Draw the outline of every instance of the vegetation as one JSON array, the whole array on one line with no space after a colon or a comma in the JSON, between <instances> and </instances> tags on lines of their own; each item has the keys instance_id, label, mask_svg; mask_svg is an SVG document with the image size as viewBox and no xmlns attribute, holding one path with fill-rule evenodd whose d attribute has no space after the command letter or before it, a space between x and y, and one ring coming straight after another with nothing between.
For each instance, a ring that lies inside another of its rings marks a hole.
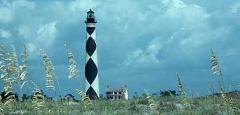
<instances>
[{"instance_id":1,"label":"vegetation","mask_svg":"<svg viewBox=\"0 0 240 115\"><path fill-rule=\"evenodd\" d=\"M57 100L53 100L45 95L44 93L34 80L30 80L28 77L27 67L27 50L24 45L21 57L21 63L18 62L17 52L15 50L13 46L11 51L0 44L0 68L1 80L3 83L4 87L0 97L0 115L8 114L45 115L57 115L55 114L64 115L77 115L81 114L86 115L92 114L103 115L111 115L115 114L120 115L143 114L150 115L200 115L240 115L240 92L236 91L226 93L223 80L223 73L221 69L216 55L212 49L211 52L211 69L218 81L219 93L211 92L214 94L207 96L190 98L184 88L184 84L181 79L179 74L177 74L176 86L178 90L178 94L175 90L163 91L159 94L150 94L146 91L142 96L135 95L133 99L127 100L108 100L100 97L98 100L92 100L81 90L76 88L76 92L81 98L80 100L76 100L71 94L67 95L70 97L64 97L60 96L61 99ZM48 56L43 50L39 50L41 55L45 71L46 87L50 90L56 93L55 89L60 91L60 85L58 82L54 72L54 65ZM69 77L68 75L69 80L75 79L79 72L77 65L72 52L68 46L64 45L66 47L68 63ZM28 88L33 92L31 96L24 94L21 98L13 91L13 87ZM55 88L55 83L57 83L57 88Z\"/></svg>"},{"instance_id":2,"label":"vegetation","mask_svg":"<svg viewBox=\"0 0 240 115\"><path fill-rule=\"evenodd\" d=\"M146 114L155 115L159 114L164 115L193 115L191 114L198 115L232 115L231 110L224 104L224 100L220 97L208 97L198 98L192 99L193 107L189 108L185 108L179 99L174 97L153 97L153 101L156 105L156 109L149 106L150 101L145 97L140 96L140 97L129 100L119 100L113 101L102 99L96 100L92 100L90 105L86 107L84 101L68 101L66 100L62 102L60 101L54 101L50 100L43 102L44 106L38 105L34 105L31 99L23 101L16 102L12 109L13 110L9 110L7 106L2 106L3 112L5 114L20 114L33 115L31 114L40 115L58 114L75 115L83 114L111 115L115 114L119 115L140 114ZM233 98L233 102L238 102L235 107L240 108L240 98Z\"/></svg>"}]
</instances>

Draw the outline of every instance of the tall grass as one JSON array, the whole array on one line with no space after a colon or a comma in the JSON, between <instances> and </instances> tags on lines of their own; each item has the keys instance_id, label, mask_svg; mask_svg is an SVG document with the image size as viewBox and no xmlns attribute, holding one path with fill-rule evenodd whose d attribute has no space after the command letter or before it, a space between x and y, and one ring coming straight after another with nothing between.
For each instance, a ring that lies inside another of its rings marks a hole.
<instances>
[{"instance_id":1,"label":"tall grass","mask_svg":"<svg viewBox=\"0 0 240 115\"><path fill-rule=\"evenodd\" d=\"M231 97L227 97L226 93L225 92L224 82L223 78L223 74L219 64L218 59L214 51L213 50L212 48L211 50L211 59L210 57L211 63L211 69L214 75L216 75L218 78L218 84L220 89L220 93L223 101L224 101L225 105L227 108L229 114L232 115L236 115L240 114L239 112L239 108L235 105Z\"/></svg>"},{"instance_id":2,"label":"tall grass","mask_svg":"<svg viewBox=\"0 0 240 115\"><path fill-rule=\"evenodd\" d=\"M55 90L54 80L55 78L54 68L52 62L49 58L47 54L41 49L38 50L41 52L42 60L44 67L45 71L46 83L46 87L49 89Z\"/></svg>"},{"instance_id":3,"label":"tall grass","mask_svg":"<svg viewBox=\"0 0 240 115\"><path fill-rule=\"evenodd\" d=\"M79 69L77 68L77 64L73 54L69 47L66 45L68 44L64 44L65 47L67 51L68 66L69 74L68 78L70 78L68 79L76 78L79 73Z\"/></svg>"},{"instance_id":4,"label":"tall grass","mask_svg":"<svg viewBox=\"0 0 240 115\"><path fill-rule=\"evenodd\" d=\"M177 85L179 93L181 103L186 107L183 108L191 108L191 106L192 106L190 101L191 101L187 96L184 88L181 80L179 74L177 74Z\"/></svg>"}]
</instances>

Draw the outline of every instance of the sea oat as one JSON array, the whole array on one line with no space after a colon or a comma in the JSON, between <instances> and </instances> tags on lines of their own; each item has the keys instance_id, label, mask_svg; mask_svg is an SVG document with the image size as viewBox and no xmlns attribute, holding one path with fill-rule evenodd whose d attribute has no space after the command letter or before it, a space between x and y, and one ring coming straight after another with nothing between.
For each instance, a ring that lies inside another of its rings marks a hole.
<instances>
[{"instance_id":1,"label":"sea oat","mask_svg":"<svg viewBox=\"0 0 240 115\"><path fill-rule=\"evenodd\" d=\"M76 92L80 95L81 99L81 100L83 103L85 108L90 107L88 106L92 106L92 102L89 97L90 96L87 96L85 92L81 90L77 89L76 88Z\"/></svg>"},{"instance_id":2,"label":"sea oat","mask_svg":"<svg viewBox=\"0 0 240 115\"><path fill-rule=\"evenodd\" d=\"M22 58L22 62L20 66L19 67L19 79L18 80L19 82L24 81L27 79L27 50L25 44L23 48L22 55L21 54Z\"/></svg>"},{"instance_id":3,"label":"sea oat","mask_svg":"<svg viewBox=\"0 0 240 115\"><path fill-rule=\"evenodd\" d=\"M74 56L72 52L65 43L64 46L65 46L67 50L67 55L68 61L69 67L68 65L69 74L68 78L70 79L75 77L79 74L79 70L77 68L77 64L75 60Z\"/></svg>"},{"instance_id":4,"label":"sea oat","mask_svg":"<svg viewBox=\"0 0 240 115\"><path fill-rule=\"evenodd\" d=\"M186 107L191 107L191 105L186 95L186 93L183 87L183 85L179 76L179 74L177 74L177 81L178 89L182 104Z\"/></svg>"},{"instance_id":5,"label":"sea oat","mask_svg":"<svg viewBox=\"0 0 240 115\"><path fill-rule=\"evenodd\" d=\"M220 67L219 64L218 59L213 50L212 48L211 50L211 59L210 57L211 63L211 70L212 70L214 75L222 76L222 72Z\"/></svg>"},{"instance_id":6,"label":"sea oat","mask_svg":"<svg viewBox=\"0 0 240 115\"><path fill-rule=\"evenodd\" d=\"M32 101L32 105L34 108L34 109L38 110L44 107L45 103L43 94L41 90L37 89L35 89L35 91L33 93Z\"/></svg>"},{"instance_id":7,"label":"sea oat","mask_svg":"<svg viewBox=\"0 0 240 115\"><path fill-rule=\"evenodd\" d=\"M4 115L4 111L2 107L2 103L0 103L0 115ZM1 97L0 96L0 98L1 98ZM0 99L0 101L1 101L1 100Z\"/></svg>"},{"instance_id":8,"label":"sea oat","mask_svg":"<svg viewBox=\"0 0 240 115\"><path fill-rule=\"evenodd\" d=\"M16 100L14 93L13 95L12 87L16 80L18 73L18 69L17 54L14 47L12 52L7 51L1 44L0 49L0 67L1 78L4 82L4 86L3 87L5 94L3 95L5 98L3 102L5 103L3 104L11 107L11 106Z\"/></svg>"},{"instance_id":9,"label":"sea oat","mask_svg":"<svg viewBox=\"0 0 240 115\"><path fill-rule=\"evenodd\" d=\"M226 106L230 109L230 114L233 115L237 115L239 110L239 108L237 108L237 107L234 103L231 97L227 97L227 96L224 90L223 76L222 71L219 64L217 57L214 52L212 48L211 51L211 59L210 57L211 63L211 70L212 70L214 75L219 76L221 76L218 79L219 86L220 88L220 92L221 96L224 101Z\"/></svg>"},{"instance_id":10,"label":"sea oat","mask_svg":"<svg viewBox=\"0 0 240 115\"><path fill-rule=\"evenodd\" d=\"M158 115L160 114L160 112L158 108L158 103L157 102L151 94L150 95L146 89L144 89L145 95L146 93L146 98L148 103L148 107L155 113Z\"/></svg>"},{"instance_id":11,"label":"sea oat","mask_svg":"<svg viewBox=\"0 0 240 115\"><path fill-rule=\"evenodd\" d=\"M55 75L54 73L54 69L53 65L48 56L41 48L40 50L41 54L43 63L44 65L45 72L46 82L46 87L49 89L53 89L53 90L55 89L54 82Z\"/></svg>"},{"instance_id":12,"label":"sea oat","mask_svg":"<svg viewBox=\"0 0 240 115\"><path fill-rule=\"evenodd\" d=\"M231 97L227 97L226 93L225 93L223 88L221 88L221 96L224 101L226 106L230 109L230 114L233 115L238 115L239 113L239 108L236 106Z\"/></svg>"}]
</instances>

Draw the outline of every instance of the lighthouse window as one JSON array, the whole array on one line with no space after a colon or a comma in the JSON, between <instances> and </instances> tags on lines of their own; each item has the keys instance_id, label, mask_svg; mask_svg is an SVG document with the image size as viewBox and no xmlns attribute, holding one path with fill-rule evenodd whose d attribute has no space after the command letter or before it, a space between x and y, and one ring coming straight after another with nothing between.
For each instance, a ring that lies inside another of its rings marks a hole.
<instances>
[{"instance_id":1,"label":"lighthouse window","mask_svg":"<svg viewBox=\"0 0 240 115\"><path fill-rule=\"evenodd\" d=\"M93 14L91 14L93 13L89 14L89 18L93 18Z\"/></svg>"}]
</instances>

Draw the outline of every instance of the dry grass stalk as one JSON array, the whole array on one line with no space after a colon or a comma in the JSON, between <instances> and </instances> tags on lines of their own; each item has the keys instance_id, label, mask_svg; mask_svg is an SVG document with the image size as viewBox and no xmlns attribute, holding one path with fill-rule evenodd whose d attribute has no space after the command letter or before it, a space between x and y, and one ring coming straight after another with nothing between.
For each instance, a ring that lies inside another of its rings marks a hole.
<instances>
[{"instance_id":1,"label":"dry grass stalk","mask_svg":"<svg viewBox=\"0 0 240 115\"><path fill-rule=\"evenodd\" d=\"M0 103L0 115L4 115L4 111L2 107L2 103ZM1 101L1 99L0 100ZM0 97L1 98L1 97Z\"/></svg>"},{"instance_id":2,"label":"dry grass stalk","mask_svg":"<svg viewBox=\"0 0 240 115\"><path fill-rule=\"evenodd\" d=\"M153 96L151 95L145 90L146 96L146 98L148 102L148 106L150 109L155 111L157 115L161 114L160 113L158 109L158 105L157 101L155 101Z\"/></svg>"},{"instance_id":3,"label":"dry grass stalk","mask_svg":"<svg viewBox=\"0 0 240 115\"><path fill-rule=\"evenodd\" d=\"M17 54L14 47L13 46L13 51L10 52L5 49L1 44L0 46L0 60L1 58L0 64L0 68L1 78L4 82L4 93L5 91L4 97L7 97L4 100L4 106L7 106L11 107L16 100L14 93L13 95L12 87L13 85L16 81L18 73L18 67Z\"/></svg>"},{"instance_id":4,"label":"dry grass stalk","mask_svg":"<svg viewBox=\"0 0 240 115\"><path fill-rule=\"evenodd\" d=\"M218 59L216 55L213 50L212 48L211 51L211 59L210 57L211 63L211 67L210 65L213 75L218 76L219 76L218 79L218 81L219 89L224 88L224 84L223 80L224 82L223 78L223 74L219 64Z\"/></svg>"},{"instance_id":5,"label":"dry grass stalk","mask_svg":"<svg viewBox=\"0 0 240 115\"><path fill-rule=\"evenodd\" d=\"M179 74L177 74L177 82L179 94L181 99L181 103L186 107L188 108L191 107L191 102L190 104L188 97L187 99L186 93L184 89L183 85L179 76Z\"/></svg>"},{"instance_id":6,"label":"dry grass stalk","mask_svg":"<svg viewBox=\"0 0 240 115\"><path fill-rule=\"evenodd\" d=\"M80 95L81 99L81 100L83 103L85 108L91 107L92 106L92 102L89 97L88 97L84 91L77 89L76 88L76 92Z\"/></svg>"},{"instance_id":7,"label":"dry grass stalk","mask_svg":"<svg viewBox=\"0 0 240 115\"><path fill-rule=\"evenodd\" d=\"M74 78L79 74L79 70L77 69L77 65L76 61L72 52L65 43L64 46L65 46L67 50L67 55L68 61L69 67L68 65L69 74L68 78L70 79Z\"/></svg>"},{"instance_id":8,"label":"dry grass stalk","mask_svg":"<svg viewBox=\"0 0 240 115\"><path fill-rule=\"evenodd\" d=\"M21 54L22 58L22 62L20 66L19 67L19 73L18 82L22 82L27 80L27 50L25 44L23 48L22 55Z\"/></svg>"},{"instance_id":9,"label":"dry grass stalk","mask_svg":"<svg viewBox=\"0 0 240 115\"><path fill-rule=\"evenodd\" d=\"M212 48L211 51L211 55L210 59L211 63L211 70L212 70L214 75L221 76L222 76L222 72L220 67L219 64L218 59L213 50Z\"/></svg>"},{"instance_id":10,"label":"dry grass stalk","mask_svg":"<svg viewBox=\"0 0 240 115\"><path fill-rule=\"evenodd\" d=\"M37 110L38 110L44 107L45 103L43 94L41 90L37 89L35 89L34 93L33 91L32 104L34 105L32 105L36 111Z\"/></svg>"},{"instance_id":11,"label":"dry grass stalk","mask_svg":"<svg viewBox=\"0 0 240 115\"><path fill-rule=\"evenodd\" d=\"M54 72L54 68L53 65L48 56L41 48L40 50L41 54L43 63L44 65L45 72L46 78L46 87L49 89L55 90L54 81L55 76Z\"/></svg>"},{"instance_id":12,"label":"dry grass stalk","mask_svg":"<svg viewBox=\"0 0 240 115\"><path fill-rule=\"evenodd\" d=\"M235 115L239 114L239 109L234 103L232 99L232 98L227 97L225 92L224 89L223 76L222 71L219 64L217 57L214 52L212 48L211 50L211 59L210 57L211 63L211 69L214 75L219 76L218 82L219 84L220 89L220 93L222 98L225 103L226 106L230 109L230 113L231 115Z\"/></svg>"},{"instance_id":13,"label":"dry grass stalk","mask_svg":"<svg viewBox=\"0 0 240 115\"><path fill-rule=\"evenodd\" d=\"M226 93L225 93L223 88L221 88L221 96L224 101L225 105L231 110L229 110L231 115L238 115L239 113L239 108L236 106L231 97L227 97Z\"/></svg>"}]
</instances>

